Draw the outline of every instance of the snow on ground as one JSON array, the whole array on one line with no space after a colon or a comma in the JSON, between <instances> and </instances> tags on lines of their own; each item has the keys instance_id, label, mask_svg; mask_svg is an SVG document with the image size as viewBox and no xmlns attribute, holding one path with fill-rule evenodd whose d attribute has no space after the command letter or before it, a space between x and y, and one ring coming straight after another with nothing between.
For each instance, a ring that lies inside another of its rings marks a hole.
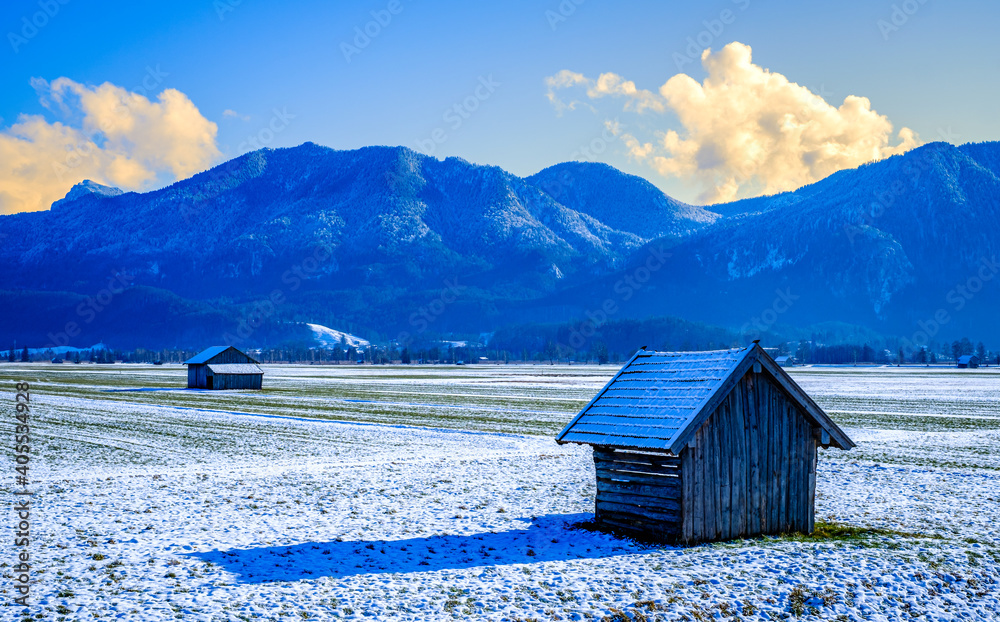
<instances>
[{"instance_id":1,"label":"snow on ground","mask_svg":"<svg viewBox=\"0 0 1000 622\"><path fill-rule=\"evenodd\" d=\"M36 393L35 413L42 440L36 460L35 577L33 595L45 619L216 620L365 619L377 620L532 619L631 619L674 619L994 620L1000 617L1000 542L995 525L1000 522L999 433L994 427L953 430L850 428L857 450L822 452L818 472L817 519L884 531L851 539L768 538L683 548L644 544L580 528L593 515L594 473L589 447L558 446L547 436L316 420L168 406L173 392L147 392L168 403L150 404L58 393ZM805 379L817 394L850 378ZM0 563L12 560L13 550L5 538ZM962 413L996 420L997 412ZM10 602L9 583L3 584L2 602ZM308 366L285 374L313 374Z\"/></svg>"},{"instance_id":2,"label":"snow on ground","mask_svg":"<svg viewBox=\"0 0 1000 622\"><path fill-rule=\"evenodd\" d=\"M307 325L314 333L317 344L322 347L329 348L344 345L355 348L369 346L370 342L354 335L316 324L311 324L307 323Z\"/></svg>"}]
</instances>

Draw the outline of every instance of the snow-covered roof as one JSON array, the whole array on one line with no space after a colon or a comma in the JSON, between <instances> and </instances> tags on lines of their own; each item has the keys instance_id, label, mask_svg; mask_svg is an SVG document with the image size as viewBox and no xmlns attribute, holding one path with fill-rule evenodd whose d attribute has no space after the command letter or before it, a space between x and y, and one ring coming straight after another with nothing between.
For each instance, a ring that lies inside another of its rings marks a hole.
<instances>
[{"instance_id":1,"label":"snow-covered roof","mask_svg":"<svg viewBox=\"0 0 1000 622\"><path fill-rule=\"evenodd\" d=\"M559 443L571 442L627 449L640 449L679 452L741 378L757 363L797 402L814 422L829 432L832 445L846 449L855 445L765 351L756 344L747 348L700 352L638 352L603 389L564 429L556 438Z\"/></svg>"},{"instance_id":2,"label":"snow-covered roof","mask_svg":"<svg viewBox=\"0 0 1000 622\"><path fill-rule=\"evenodd\" d=\"M214 374L243 375L252 375L263 374L263 370L258 366L254 364L210 364L206 367Z\"/></svg>"},{"instance_id":3,"label":"snow-covered roof","mask_svg":"<svg viewBox=\"0 0 1000 622\"><path fill-rule=\"evenodd\" d=\"M961 364L969 364L972 360L974 358L978 360L979 357L975 355L964 355L959 357L958 362Z\"/></svg>"},{"instance_id":4,"label":"snow-covered roof","mask_svg":"<svg viewBox=\"0 0 1000 622\"><path fill-rule=\"evenodd\" d=\"M250 361L257 362L251 357L231 346L213 346L206 349L197 355L184 362L184 364L203 364L207 362L231 348L244 356Z\"/></svg>"}]
</instances>

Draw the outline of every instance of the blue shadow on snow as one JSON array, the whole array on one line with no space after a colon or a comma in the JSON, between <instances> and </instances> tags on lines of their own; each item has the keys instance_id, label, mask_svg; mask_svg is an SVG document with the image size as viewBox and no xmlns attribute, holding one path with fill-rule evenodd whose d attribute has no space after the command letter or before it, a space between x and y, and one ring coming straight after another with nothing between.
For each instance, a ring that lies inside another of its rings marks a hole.
<instances>
[{"instance_id":1,"label":"blue shadow on snow","mask_svg":"<svg viewBox=\"0 0 1000 622\"><path fill-rule=\"evenodd\" d=\"M463 535L439 535L398 540L308 542L294 545L188 553L189 556L217 565L239 576L240 582L250 584L323 578L449 570L582 559L594 559L646 553L664 547L644 545L603 533L571 528L573 524L592 519L593 514L580 514L537 516L528 528L497 532L485 532Z\"/></svg>"}]
</instances>

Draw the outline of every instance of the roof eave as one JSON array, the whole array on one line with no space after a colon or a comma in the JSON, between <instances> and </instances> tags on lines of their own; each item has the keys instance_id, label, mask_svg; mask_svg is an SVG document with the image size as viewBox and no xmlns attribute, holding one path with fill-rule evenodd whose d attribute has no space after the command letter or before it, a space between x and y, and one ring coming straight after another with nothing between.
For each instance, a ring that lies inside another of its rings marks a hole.
<instances>
[{"instance_id":1,"label":"roof eave","mask_svg":"<svg viewBox=\"0 0 1000 622\"><path fill-rule=\"evenodd\" d=\"M645 350L638 350L618 371L605 385L577 414L562 430L555 439L558 444L563 444L568 442L572 442L576 443L576 441L566 441L562 440L569 431L587 411L608 389L622 374ZM578 443L581 444L591 444L589 443Z\"/></svg>"}]
</instances>

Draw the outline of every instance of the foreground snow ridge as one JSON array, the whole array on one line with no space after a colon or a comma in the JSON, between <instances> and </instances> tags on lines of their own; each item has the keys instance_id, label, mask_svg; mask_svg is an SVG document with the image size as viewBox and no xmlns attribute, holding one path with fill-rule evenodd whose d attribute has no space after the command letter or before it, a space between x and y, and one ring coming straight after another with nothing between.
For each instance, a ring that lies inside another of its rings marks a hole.
<instances>
[{"instance_id":1,"label":"foreground snow ridge","mask_svg":"<svg viewBox=\"0 0 1000 622\"><path fill-rule=\"evenodd\" d=\"M316 619L599 619L616 609L637 609L650 619L679 619L696 615L769 619L786 618L793 609L823 619L987 619L997 612L998 544L992 527L1000 517L996 504L977 501L998 494L995 472L881 466L823 458L817 513L822 517L924 532L928 537L819 542L767 539L684 548L645 545L576 527L592 517L592 462L587 448L555 446L549 439L263 418L110 404L97 411L82 400L52 401L57 417L79 415L80 428L52 441L62 446L87 447L104 469L101 478L80 477L84 460L47 474L38 499L50 517L38 553L46 578L36 586L42 605L68 612L69 620L127 616L145 620L197 619L201 620L276 619L289 614ZM106 436L86 432L103 417L114 418L123 432ZM156 442L157 433L182 431L188 438L173 450ZM134 467L143 457L153 464L144 470ZM975 561L975 572L957 571Z\"/></svg>"}]
</instances>

